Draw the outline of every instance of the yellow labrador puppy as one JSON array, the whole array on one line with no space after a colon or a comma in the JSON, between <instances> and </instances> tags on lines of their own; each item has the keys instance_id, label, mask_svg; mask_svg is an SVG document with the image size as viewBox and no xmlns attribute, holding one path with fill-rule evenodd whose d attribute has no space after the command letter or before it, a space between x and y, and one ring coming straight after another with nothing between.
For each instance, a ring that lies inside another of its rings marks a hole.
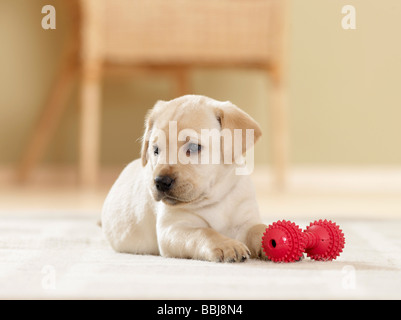
<instances>
[{"instance_id":1,"label":"yellow labrador puppy","mask_svg":"<svg viewBox=\"0 0 401 320\"><path fill-rule=\"evenodd\" d=\"M230 102L221 102L204 96L188 95L167 102L159 100L148 114L142 145L141 158L130 163L123 171L111 189L105 201L102 213L102 228L105 236L116 251L125 253L162 255L166 257L189 258L219 262L240 262L250 258L264 258L261 246L261 239L266 226L261 221L252 182L249 175L238 174L239 160L262 134L259 125L248 115ZM249 136L254 138L249 143Z\"/></svg>"}]
</instances>

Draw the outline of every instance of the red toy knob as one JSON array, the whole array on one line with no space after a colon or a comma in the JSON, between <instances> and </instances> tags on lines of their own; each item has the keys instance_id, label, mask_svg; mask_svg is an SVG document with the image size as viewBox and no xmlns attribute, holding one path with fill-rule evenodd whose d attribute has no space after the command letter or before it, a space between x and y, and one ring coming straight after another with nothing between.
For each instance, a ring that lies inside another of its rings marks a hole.
<instances>
[{"instance_id":1,"label":"red toy knob","mask_svg":"<svg viewBox=\"0 0 401 320\"><path fill-rule=\"evenodd\" d=\"M274 223L267 228L262 238L262 244L264 252L269 259L275 262L293 262L299 260L302 256L303 252L306 252L308 257L315 260L324 261L336 259L342 251L344 247L345 241L344 235L337 225L331 221L323 220L315 221L308 226L304 232L293 222L282 220Z\"/></svg>"},{"instance_id":2,"label":"red toy knob","mask_svg":"<svg viewBox=\"0 0 401 320\"><path fill-rule=\"evenodd\" d=\"M269 259L275 262L291 262L299 260L305 248L304 241L302 235L302 230L294 223L285 220L281 221L278 221L269 226L266 230L262 238L262 244L264 252Z\"/></svg>"}]
</instances>

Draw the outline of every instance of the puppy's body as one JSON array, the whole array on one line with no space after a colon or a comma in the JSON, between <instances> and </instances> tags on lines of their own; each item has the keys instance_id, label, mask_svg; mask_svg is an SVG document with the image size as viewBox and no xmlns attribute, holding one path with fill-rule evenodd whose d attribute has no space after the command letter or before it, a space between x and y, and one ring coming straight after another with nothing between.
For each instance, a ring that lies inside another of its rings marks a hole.
<instances>
[{"instance_id":1,"label":"puppy's body","mask_svg":"<svg viewBox=\"0 0 401 320\"><path fill-rule=\"evenodd\" d=\"M145 186L146 174L146 169L142 168L141 160L137 159L129 164L122 172L112 187L105 201L102 212L102 228L105 235L114 249L120 252L146 254L159 254L156 231L156 209L158 204L151 197L148 190Z\"/></svg>"},{"instance_id":2,"label":"puppy's body","mask_svg":"<svg viewBox=\"0 0 401 320\"><path fill-rule=\"evenodd\" d=\"M169 145L160 146L160 138L155 136L156 128L166 133L167 139L171 138L167 126L172 121L177 121L179 129L190 127L199 133L202 128L221 130L229 125L242 129L257 129L256 138L260 137L260 130L254 120L231 104L200 96L185 96L168 102L159 102L148 117L142 152L142 159L135 160L124 169L107 196L102 213L102 227L106 237L116 251L139 254L160 254L167 257L191 258L212 261L242 261L249 257L263 257L261 246L261 237L266 226L261 223L254 190L249 175L235 175L236 164L166 164L161 161L162 156L168 154ZM178 154L187 147L191 140L187 138L179 143ZM157 183L159 177L171 177L168 184ZM200 155L187 151L186 156L192 159Z\"/></svg>"}]
</instances>

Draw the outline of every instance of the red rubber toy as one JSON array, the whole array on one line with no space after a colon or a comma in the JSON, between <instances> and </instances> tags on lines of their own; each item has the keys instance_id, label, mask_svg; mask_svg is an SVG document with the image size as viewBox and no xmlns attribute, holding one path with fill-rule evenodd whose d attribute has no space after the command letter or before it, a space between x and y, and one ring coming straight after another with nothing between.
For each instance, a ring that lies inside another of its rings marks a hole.
<instances>
[{"instance_id":1,"label":"red rubber toy","mask_svg":"<svg viewBox=\"0 0 401 320\"><path fill-rule=\"evenodd\" d=\"M303 253L306 252L307 256L314 260L323 261L328 261L336 259L340 255L345 244L345 239L341 229L333 222L325 220L316 221L312 223L303 231L293 222L282 220L274 223L267 228L262 238L263 251L269 259L275 262L292 262L297 261L301 258Z\"/></svg>"}]
</instances>

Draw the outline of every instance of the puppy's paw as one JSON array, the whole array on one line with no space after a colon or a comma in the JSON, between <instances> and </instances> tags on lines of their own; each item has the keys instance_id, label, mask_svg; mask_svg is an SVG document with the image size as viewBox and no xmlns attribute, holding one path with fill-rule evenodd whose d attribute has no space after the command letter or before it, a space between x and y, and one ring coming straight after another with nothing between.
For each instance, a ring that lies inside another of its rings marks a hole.
<instances>
[{"instance_id":1,"label":"puppy's paw","mask_svg":"<svg viewBox=\"0 0 401 320\"><path fill-rule=\"evenodd\" d=\"M215 243L210 249L208 255L208 260L216 262L242 262L249 258L251 254L249 250L245 244L236 240L232 239L228 239Z\"/></svg>"},{"instance_id":2,"label":"puppy's paw","mask_svg":"<svg viewBox=\"0 0 401 320\"><path fill-rule=\"evenodd\" d=\"M269 260L265 254L263 250L262 243L262 238L267 226L263 224L259 224L254 226L250 228L247 234L246 243L250 250L252 259L256 259Z\"/></svg>"}]
</instances>

